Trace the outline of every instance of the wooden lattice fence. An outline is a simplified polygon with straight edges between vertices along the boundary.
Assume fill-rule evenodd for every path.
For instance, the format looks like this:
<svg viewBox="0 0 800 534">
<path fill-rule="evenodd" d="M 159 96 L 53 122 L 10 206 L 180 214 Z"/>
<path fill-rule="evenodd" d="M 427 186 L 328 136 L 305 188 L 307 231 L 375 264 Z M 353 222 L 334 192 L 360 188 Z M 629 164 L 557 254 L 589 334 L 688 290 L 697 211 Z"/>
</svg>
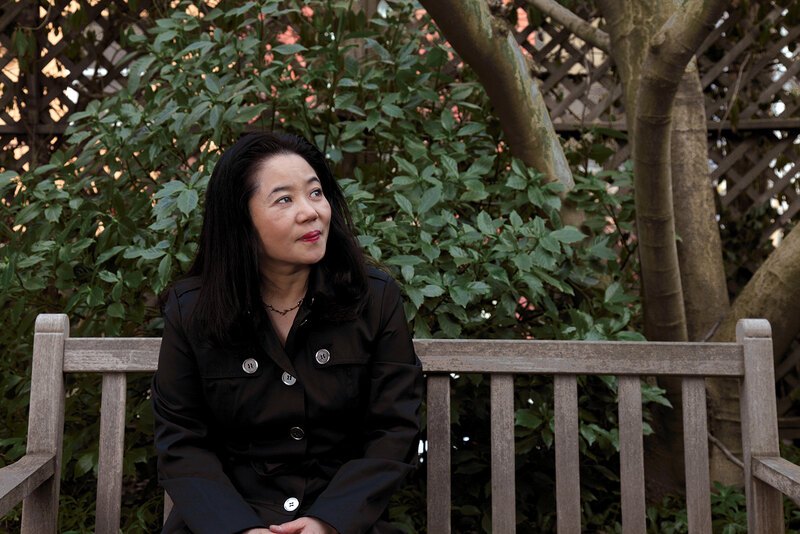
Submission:
<svg viewBox="0 0 800 534">
<path fill-rule="evenodd" d="M 797 111 L 800 106 L 800 54 L 796 46 L 800 36 L 800 25 L 790 25 L 785 8 L 771 4 L 765 17 L 760 10 L 738 11 L 729 16 L 710 34 L 701 47 L 698 59 L 702 85 L 705 94 L 712 179 L 717 187 L 721 204 L 727 218 L 738 219 L 754 207 L 768 206 L 773 209 L 772 222 L 764 228 L 763 240 L 769 238 L 776 230 L 785 228 L 800 209 L 800 120 Z M 609 128 L 626 131 L 621 87 L 615 75 L 611 58 L 604 52 L 573 36 L 570 31 L 546 19 L 537 26 L 518 27 L 517 39 L 531 54 L 545 99 L 557 130 L 566 135 L 575 135 L 589 128 Z M 606 166 L 615 166 L 631 156 L 629 147 L 623 142 Z M 587 6 L 583 6 L 585 19 L 595 18 Z"/>
<path fill-rule="evenodd" d="M 706 39 L 697 58 L 706 100 L 712 180 L 719 194 L 722 225 L 736 229 L 750 218 L 760 217 L 754 250 L 768 250 L 764 245 L 776 230 L 788 228 L 800 208 L 800 82 L 799 21 L 791 21 L 788 9 L 763 1 L 755 9 L 735 11 Z M 0 169 L 27 170 L 44 162 L 59 143 L 70 114 L 83 109 L 89 100 L 118 89 L 131 59 L 122 46 L 124 31 L 141 31 L 159 11 L 171 9 L 169 0 L 16 0 L 2 3 L 0 14 Z M 574 37 L 568 30 L 545 19 L 535 25 L 517 26 L 517 40 L 529 51 L 556 129 L 565 136 L 574 137 L 589 129 L 626 131 L 621 89 L 609 55 Z M 791 392 L 800 384 L 800 343 L 795 344 L 777 370 L 781 413 L 785 414 L 792 406 Z M 615 137 L 608 140 L 617 143 L 615 154 L 603 165 L 615 167 L 631 155 L 626 144 Z M 589 3 L 575 6 L 582 16 L 593 18 Z M 750 258 L 753 270 L 764 256 Z M 525 2 L 519 1 L 520 16 L 525 17 Z"/>
<path fill-rule="evenodd" d="M 0 168 L 20 170 L 31 168 L 46 161 L 51 150 L 59 144 L 69 115 L 84 108 L 87 102 L 104 94 L 117 90 L 130 60 L 120 42 L 123 31 L 135 31 L 134 24 L 149 17 L 148 9 L 154 3 L 148 0 L 96 0 L 80 3 L 71 0 L 35 1 L 4 2 L 0 8 L 0 144 L 3 150 Z"/>
</svg>

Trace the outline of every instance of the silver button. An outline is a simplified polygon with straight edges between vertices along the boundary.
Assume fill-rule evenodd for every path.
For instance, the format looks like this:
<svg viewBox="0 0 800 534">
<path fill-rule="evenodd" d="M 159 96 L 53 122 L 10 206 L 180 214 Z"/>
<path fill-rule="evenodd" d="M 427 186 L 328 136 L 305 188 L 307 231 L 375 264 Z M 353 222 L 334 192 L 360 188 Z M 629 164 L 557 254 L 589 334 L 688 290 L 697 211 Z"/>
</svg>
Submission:
<svg viewBox="0 0 800 534">
<path fill-rule="evenodd" d="M 294 376 L 287 372 L 283 372 L 281 379 L 284 384 L 288 386 L 291 386 L 295 384 L 296 380 Z"/>
<path fill-rule="evenodd" d="M 326 349 L 319 349 L 315 355 L 315 359 L 318 364 L 323 365 L 330 361 L 330 352 Z"/>
<path fill-rule="evenodd" d="M 245 372 L 249 374 L 255 373 L 258 368 L 258 362 L 253 358 L 248 358 L 242 363 L 242 367 Z"/>
<path fill-rule="evenodd" d="M 296 498 L 292 497 L 285 500 L 284 505 L 284 509 L 289 512 L 293 511 L 297 509 L 299 505 L 299 500 Z"/>
<path fill-rule="evenodd" d="M 303 439 L 304 437 L 304 432 L 302 428 L 300 427 L 292 427 L 289 433 L 290 435 L 293 439 L 298 441 Z"/>
</svg>

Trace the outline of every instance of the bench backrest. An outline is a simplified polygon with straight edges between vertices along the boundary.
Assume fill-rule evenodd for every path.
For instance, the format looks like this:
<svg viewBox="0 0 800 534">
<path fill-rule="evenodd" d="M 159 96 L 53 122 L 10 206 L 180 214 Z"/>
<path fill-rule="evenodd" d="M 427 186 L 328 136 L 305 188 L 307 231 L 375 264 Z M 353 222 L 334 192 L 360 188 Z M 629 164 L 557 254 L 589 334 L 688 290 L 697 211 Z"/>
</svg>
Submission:
<svg viewBox="0 0 800 534">
<path fill-rule="evenodd" d="M 641 376 L 682 376 L 683 415 L 689 532 L 711 533 L 705 377 L 742 377 L 741 407 L 748 516 L 751 532 L 778 533 L 783 531 L 782 496 L 750 473 L 754 466 L 762 472 L 761 479 L 770 478 L 769 462 L 750 461 L 754 458 L 779 459 L 770 325 L 764 320 L 742 320 L 738 326 L 736 343 L 688 343 L 468 340 L 415 340 L 415 346 L 427 376 L 428 490 L 428 532 L 450 534 L 450 493 L 450 373 L 490 373 L 491 429 L 492 531 L 498 534 L 515 533 L 514 440 L 513 376 L 519 374 L 554 375 L 554 392 L 557 524 L 559 532 L 580 532 L 579 433 L 577 375 L 618 375 L 622 524 L 624 533 L 645 533 L 645 490 L 643 460 Z M 64 418 L 64 373 L 102 372 L 102 391 L 96 533 L 115 533 L 119 530 L 127 373 L 156 370 L 160 338 L 70 338 L 66 315 L 40 315 L 37 320 L 34 347 L 27 456 L 41 462 L 35 486 L 24 488 L 23 533 L 56 532 L 59 480 L 51 473 L 60 473 Z"/>
</svg>

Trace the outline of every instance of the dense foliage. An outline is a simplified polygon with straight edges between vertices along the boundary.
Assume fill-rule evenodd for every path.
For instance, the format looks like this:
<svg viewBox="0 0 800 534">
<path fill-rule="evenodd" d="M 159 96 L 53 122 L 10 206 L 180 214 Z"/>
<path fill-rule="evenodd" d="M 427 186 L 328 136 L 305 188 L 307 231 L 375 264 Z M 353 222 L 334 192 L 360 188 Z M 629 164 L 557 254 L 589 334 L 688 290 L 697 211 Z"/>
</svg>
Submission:
<svg viewBox="0 0 800 534">
<path fill-rule="evenodd" d="M 580 175 L 568 199 L 585 218 L 579 229 L 561 222 L 563 192 L 511 157 L 483 89 L 436 32 L 427 17 L 405 2 L 386 2 L 387 9 L 369 20 L 345 1 L 221 3 L 214 9 L 184 3 L 141 35 L 131 31 L 125 46 L 135 55 L 125 87 L 72 116 L 68 139 L 48 164 L 23 175 L 0 174 L 4 234 L 0 246 L 0 331 L 3 408 L 0 421 L 0 458 L 7 464 L 23 454 L 33 321 L 40 311 L 69 313 L 73 336 L 159 336 L 158 294 L 187 269 L 196 248 L 203 192 L 218 152 L 247 130 L 276 128 L 302 134 L 317 144 L 327 155 L 350 200 L 365 251 L 397 277 L 408 296 L 406 310 L 417 337 L 588 339 L 641 339 L 631 322 L 638 316 L 628 171 Z M 552 382 L 547 376 L 517 379 L 516 443 L 519 532 L 540 532 L 554 529 Z M 454 531 L 465 533 L 489 530 L 488 380 L 481 376 L 453 376 Z M 583 521 L 588 530 L 615 529 L 619 520 L 616 387 L 614 378 L 580 379 Z M 89 531 L 93 526 L 99 395 L 97 378 L 69 376 L 61 525 L 63 531 Z M 154 531 L 160 519 L 161 495 L 155 484 L 148 376 L 130 380 L 126 440 L 123 532 Z M 394 501 L 391 517 L 411 533 L 422 529 L 425 497 L 423 452 L 421 469 Z M 601 134 L 571 144 L 570 159 L 577 169 L 604 152 Z M 643 384 L 644 403 L 666 403 L 659 389 Z M 14 528 L 14 515 L 0 526 Z"/>
</svg>

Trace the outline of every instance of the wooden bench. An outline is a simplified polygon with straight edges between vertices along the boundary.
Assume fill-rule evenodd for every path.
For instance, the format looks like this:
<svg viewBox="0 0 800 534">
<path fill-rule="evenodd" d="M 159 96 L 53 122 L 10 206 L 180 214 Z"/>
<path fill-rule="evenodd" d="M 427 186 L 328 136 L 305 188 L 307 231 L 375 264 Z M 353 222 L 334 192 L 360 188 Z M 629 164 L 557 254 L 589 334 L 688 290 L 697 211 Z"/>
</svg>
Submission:
<svg viewBox="0 0 800 534">
<path fill-rule="evenodd" d="M 515 374 L 554 375 L 554 389 L 557 523 L 560 534 L 581 532 L 577 386 L 576 375 L 618 375 L 622 523 L 623 533 L 645 533 L 645 495 L 640 376 L 674 375 L 683 377 L 682 382 L 689 532 L 711 533 L 706 404 L 704 376 L 737 377 L 741 379 L 741 410 L 749 533 L 783 533 L 782 494 L 800 498 L 800 468 L 779 456 L 770 324 L 763 320 L 742 320 L 737 327 L 737 343 L 661 343 L 476 340 L 416 340 L 415 345 L 427 375 L 428 451 L 428 533 L 450 533 L 450 373 L 490 373 L 492 457 L 492 527 L 495 534 L 515 533 L 514 440 L 513 378 Z M 151 372 L 156 369 L 160 338 L 70 338 L 66 315 L 39 315 L 35 331 L 27 454 L 15 463 L 0 469 L 0 516 L 23 501 L 22 533 L 39 534 L 56 532 L 60 474 L 64 419 L 64 373 L 102 372 L 101 422 L 96 532 L 118 533 L 120 517 L 127 372 Z"/>
</svg>

